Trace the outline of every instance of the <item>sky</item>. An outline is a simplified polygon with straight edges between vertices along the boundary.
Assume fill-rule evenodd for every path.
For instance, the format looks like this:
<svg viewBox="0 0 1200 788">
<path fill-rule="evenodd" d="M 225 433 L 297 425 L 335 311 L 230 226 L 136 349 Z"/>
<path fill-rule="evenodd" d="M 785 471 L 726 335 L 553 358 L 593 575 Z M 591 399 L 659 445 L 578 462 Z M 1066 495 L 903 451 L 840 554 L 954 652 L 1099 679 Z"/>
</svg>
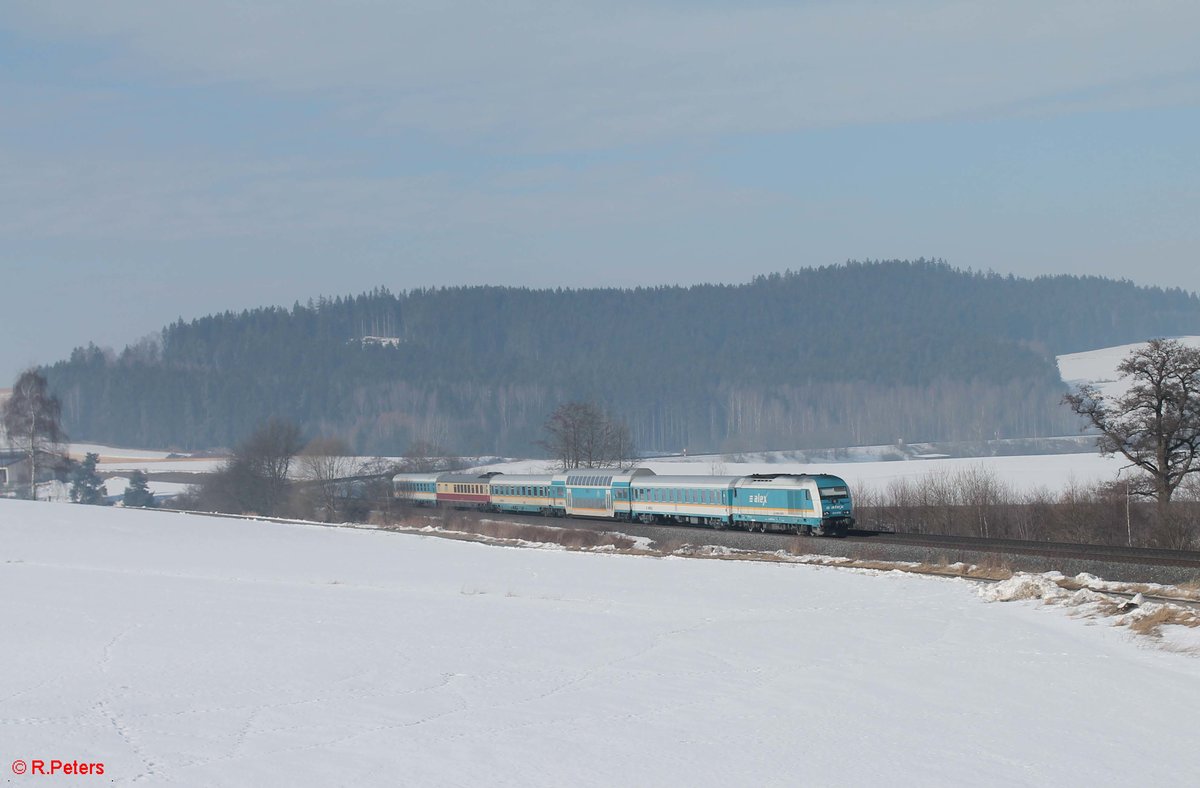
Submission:
<svg viewBox="0 0 1200 788">
<path fill-rule="evenodd" d="M 940 257 L 958 267 L 1018 274 L 1095 274 L 1199 291 L 1200 140 L 1200 5 L 1191 0 L 962 2 L 953 0 L 536 2 L 366 1 L 5 0 L 0 17 L 0 268 L 6 320 L 0 347 L 0 387 L 29 365 L 54 362 L 87 342 L 120 348 L 179 318 L 386 287 L 395 291 L 437 285 L 597 286 L 746 281 L 756 274 L 861 259 Z"/>
</svg>

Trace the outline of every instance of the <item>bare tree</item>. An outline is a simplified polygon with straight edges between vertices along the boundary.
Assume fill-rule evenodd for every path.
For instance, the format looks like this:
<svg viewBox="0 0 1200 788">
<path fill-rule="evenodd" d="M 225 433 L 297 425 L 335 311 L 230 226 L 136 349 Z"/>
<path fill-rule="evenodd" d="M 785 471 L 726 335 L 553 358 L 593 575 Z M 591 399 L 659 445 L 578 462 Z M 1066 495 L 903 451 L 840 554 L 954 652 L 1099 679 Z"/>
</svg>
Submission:
<svg viewBox="0 0 1200 788">
<path fill-rule="evenodd" d="M 349 446 L 344 440 L 334 437 L 319 437 L 309 442 L 296 458 L 300 477 L 312 483 L 312 495 L 318 503 L 324 519 L 329 520 L 338 512 L 339 499 L 345 497 L 339 489 L 339 482 L 354 474 L 357 468 L 357 459 L 351 455 Z"/>
<path fill-rule="evenodd" d="M 1191 348 L 1176 340 L 1156 339 L 1132 351 L 1118 366 L 1119 377 L 1132 383 L 1126 394 L 1110 398 L 1091 385 L 1083 385 L 1064 397 L 1064 402 L 1101 433 L 1097 445 L 1105 455 L 1120 453 L 1145 473 L 1148 483 L 1144 489 L 1132 491 L 1156 499 L 1159 522 L 1167 522 L 1172 494 L 1188 475 L 1200 470 L 1196 462 L 1200 446 L 1200 349 Z"/>
<path fill-rule="evenodd" d="M 959 470 L 956 481 L 962 504 L 967 508 L 974 523 L 974 528 L 980 537 L 987 538 L 993 535 L 991 530 L 995 523 L 997 511 L 1000 507 L 1002 495 L 1002 487 L 994 472 L 980 464 Z"/>
<path fill-rule="evenodd" d="M 12 446 L 26 455 L 30 466 L 30 498 L 36 498 L 37 469 L 61 455 L 60 446 L 67 438 L 61 427 L 61 404 L 58 398 L 49 393 L 46 379 L 33 368 L 20 375 L 8 400 L 4 403 L 2 417 L 4 429 Z"/>
<path fill-rule="evenodd" d="M 446 450 L 426 440 L 415 440 L 407 449 L 404 456 L 403 466 L 404 472 L 415 473 L 424 473 L 446 469 L 449 464 Z"/>
<path fill-rule="evenodd" d="M 203 507 L 221 511 L 277 514 L 285 501 L 289 486 L 288 474 L 293 460 L 303 444 L 298 427 L 294 424 L 272 418 L 236 449 L 232 458 L 220 469 L 208 478 L 200 491 L 199 499 Z"/>
<path fill-rule="evenodd" d="M 546 437 L 538 443 L 549 451 L 563 470 L 625 465 L 632 460 L 634 453 L 631 435 L 628 426 L 610 416 L 597 406 L 591 403 L 571 402 L 561 406 L 549 417 L 544 426 Z"/>
</svg>

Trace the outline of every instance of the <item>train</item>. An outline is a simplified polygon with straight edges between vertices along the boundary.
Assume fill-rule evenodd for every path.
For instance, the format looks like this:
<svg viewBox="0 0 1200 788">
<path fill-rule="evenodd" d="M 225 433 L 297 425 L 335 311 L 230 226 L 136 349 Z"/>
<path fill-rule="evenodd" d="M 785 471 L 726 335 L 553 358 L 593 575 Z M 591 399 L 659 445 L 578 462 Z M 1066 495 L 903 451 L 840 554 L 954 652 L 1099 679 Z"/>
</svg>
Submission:
<svg viewBox="0 0 1200 788">
<path fill-rule="evenodd" d="M 566 516 L 652 524 L 685 524 L 766 532 L 770 531 L 823 536 L 842 536 L 855 524 L 850 488 L 842 478 L 829 474 L 756 474 L 740 476 L 659 475 L 646 468 L 626 469 L 578 469 L 554 474 L 452 473 L 404 473 L 393 476 L 393 495 L 399 502 L 413 505 L 559 517 Z"/>
</svg>

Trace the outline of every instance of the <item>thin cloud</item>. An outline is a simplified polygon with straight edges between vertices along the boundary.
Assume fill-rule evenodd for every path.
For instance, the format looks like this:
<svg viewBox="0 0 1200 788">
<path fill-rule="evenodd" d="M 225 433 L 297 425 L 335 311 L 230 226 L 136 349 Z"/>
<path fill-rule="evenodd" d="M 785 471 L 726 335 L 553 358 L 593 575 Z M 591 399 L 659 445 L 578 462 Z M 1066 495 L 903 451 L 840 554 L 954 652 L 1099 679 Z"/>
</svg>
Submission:
<svg viewBox="0 0 1200 788">
<path fill-rule="evenodd" d="M 605 147 L 690 137 L 923 120 L 933 118 L 1059 110 L 1058 103 L 1087 92 L 1089 108 L 1121 109 L 1145 102 L 1136 85 L 1158 82 L 1156 102 L 1195 102 L 1200 71 L 1193 31 L 1200 28 L 1200 6 L 1188 0 L 1066 2 L 863 2 L 802 4 L 414 3 L 343 2 L 179 3 L 121 0 L 101 4 L 85 1 L 50 3 L 19 1 L 25 31 L 108 41 L 174 76 L 198 82 L 235 83 L 270 91 L 315 93 L 334 98 L 347 114 L 378 129 L 406 129 L 496 140 L 519 147 Z"/>
</svg>

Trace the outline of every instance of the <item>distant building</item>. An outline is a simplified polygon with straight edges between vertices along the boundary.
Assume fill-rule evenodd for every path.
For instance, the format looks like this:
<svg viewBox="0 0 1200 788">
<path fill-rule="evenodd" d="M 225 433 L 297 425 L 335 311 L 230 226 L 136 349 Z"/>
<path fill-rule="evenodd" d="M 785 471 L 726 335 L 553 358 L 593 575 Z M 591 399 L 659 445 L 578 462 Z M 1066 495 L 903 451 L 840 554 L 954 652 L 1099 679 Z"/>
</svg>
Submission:
<svg viewBox="0 0 1200 788">
<path fill-rule="evenodd" d="M 23 453 L 6 449 L 0 449 L 0 490 L 7 490 L 12 487 L 29 484 L 30 469 L 28 456 Z"/>
<path fill-rule="evenodd" d="M 10 448 L 0 448 L 0 495 L 10 496 L 20 492 L 27 492 L 30 481 L 30 466 L 29 457 L 25 452 Z M 61 455 L 39 451 L 38 455 L 37 480 L 39 484 L 45 482 L 65 478 L 67 471 L 64 459 Z"/>
</svg>

